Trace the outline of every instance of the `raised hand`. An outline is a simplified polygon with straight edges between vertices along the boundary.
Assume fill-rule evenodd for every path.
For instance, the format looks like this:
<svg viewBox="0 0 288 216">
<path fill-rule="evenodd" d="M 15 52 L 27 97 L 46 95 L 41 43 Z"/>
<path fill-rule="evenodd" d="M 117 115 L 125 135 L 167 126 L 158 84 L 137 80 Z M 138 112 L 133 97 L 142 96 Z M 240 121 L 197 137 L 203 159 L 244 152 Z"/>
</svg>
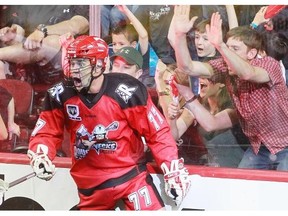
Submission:
<svg viewBox="0 0 288 216">
<path fill-rule="evenodd" d="M 180 95 L 182 95 L 186 101 L 193 97 L 194 95 L 190 87 L 183 85 L 179 84 L 176 82 L 174 82 L 174 83 L 177 88 Z"/>
<path fill-rule="evenodd" d="M 254 18 L 252 23 L 256 24 L 257 25 L 258 25 L 264 22 L 268 22 L 269 20 L 270 19 L 265 19 L 265 14 L 268 8 L 268 6 L 264 6 L 262 7 L 261 7 L 259 11 L 256 14 Z"/>
<path fill-rule="evenodd" d="M 119 11 L 120 11 L 125 14 L 126 14 L 127 11 L 129 11 L 129 8 L 125 5 L 116 5 Z"/>
<path fill-rule="evenodd" d="M 193 27 L 195 20 L 199 17 L 195 16 L 190 19 L 189 20 L 190 9 L 190 5 L 175 5 L 174 10 L 174 16 L 173 16 L 171 24 L 173 23 L 173 25 L 175 29 L 175 33 L 178 34 L 185 34 Z"/>
<path fill-rule="evenodd" d="M 213 46 L 217 48 L 218 47 L 223 43 L 222 26 L 222 20 L 220 15 L 219 12 L 217 12 L 212 14 L 210 25 L 206 25 L 206 30 L 209 42 L 213 44 Z"/>
</svg>

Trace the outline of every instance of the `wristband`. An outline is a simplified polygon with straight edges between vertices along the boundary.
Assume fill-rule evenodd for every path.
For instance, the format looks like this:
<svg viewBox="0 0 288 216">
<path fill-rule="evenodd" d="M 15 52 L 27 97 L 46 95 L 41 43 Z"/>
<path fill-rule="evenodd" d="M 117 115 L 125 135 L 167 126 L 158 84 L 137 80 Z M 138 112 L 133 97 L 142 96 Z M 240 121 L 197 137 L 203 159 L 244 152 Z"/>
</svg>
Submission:
<svg viewBox="0 0 288 216">
<path fill-rule="evenodd" d="M 42 24 L 40 24 L 37 26 L 37 30 L 41 31 L 42 33 L 43 31 L 44 37 L 45 39 L 48 35 L 48 31 L 46 25 Z"/>
<path fill-rule="evenodd" d="M 258 26 L 259 25 L 252 22 L 250 25 L 250 26 L 252 29 L 256 29 Z"/>
<path fill-rule="evenodd" d="M 188 104 L 189 103 L 190 103 L 199 98 L 199 95 L 194 95 L 194 96 L 185 102 L 185 104 L 180 108 L 186 107 L 184 106 Z"/>
<path fill-rule="evenodd" d="M 166 96 L 170 95 L 170 93 L 169 89 L 166 89 L 166 90 L 158 92 L 158 95 L 161 96 Z"/>
<path fill-rule="evenodd" d="M 193 97 L 188 100 L 187 100 L 185 104 L 190 103 L 197 99 L 198 99 L 199 96 L 198 95 L 194 95 Z"/>
</svg>

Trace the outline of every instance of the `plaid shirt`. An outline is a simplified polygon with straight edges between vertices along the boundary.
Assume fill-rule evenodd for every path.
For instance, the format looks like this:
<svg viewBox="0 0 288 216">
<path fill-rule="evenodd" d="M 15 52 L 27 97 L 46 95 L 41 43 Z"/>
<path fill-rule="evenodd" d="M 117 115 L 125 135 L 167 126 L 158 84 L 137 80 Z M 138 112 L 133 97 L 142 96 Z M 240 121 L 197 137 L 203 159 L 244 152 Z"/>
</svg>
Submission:
<svg viewBox="0 0 288 216">
<path fill-rule="evenodd" d="M 208 62 L 213 68 L 216 77 L 225 71 L 226 75 L 226 85 L 236 108 L 243 131 L 249 139 L 255 154 L 258 154 L 261 143 L 265 145 L 273 155 L 275 154 L 288 146 L 288 90 L 286 86 L 281 72 L 281 68 L 279 62 L 272 58 L 268 57 L 254 59 L 249 63 L 254 66 L 264 68 L 268 73 L 271 80 L 267 83 L 263 83 L 261 84 L 243 80 L 236 76 L 229 76 L 227 65 L 222 57 Z"/>
</svg>

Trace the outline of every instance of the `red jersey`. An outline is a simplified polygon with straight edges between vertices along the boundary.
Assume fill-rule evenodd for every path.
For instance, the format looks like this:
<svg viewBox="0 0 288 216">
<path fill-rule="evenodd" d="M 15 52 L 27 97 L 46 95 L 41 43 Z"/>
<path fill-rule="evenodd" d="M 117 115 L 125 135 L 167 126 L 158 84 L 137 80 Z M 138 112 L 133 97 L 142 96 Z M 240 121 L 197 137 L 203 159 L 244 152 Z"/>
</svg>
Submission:
<svg viewBox="0 0 288 216">
<path fill-rule="evenodd" d="M 88 188 L 96 186 L 109 179 L 120 177 L 136 166 L 142 163 L 146 163 L 144 147 L 140 137 L 143 136 L 151 150 L 155 160 L 159 167 L 163 161 L 169 166 L 171 160 L 178 158 L 177 146 L 170 132 L 170 129 L 164 117 L 154 105 L 146 88 L 140 81 L 126 74 L 110 73 L 112 74 L 104 74 L 104 80 L 100 91 L 91 97 L 77 92 L 73 87 L 66 86 L 62 83 L 57 84 L 48 90 L 44 102 L 44 109 L 40 115 L 30 139 L 29 149 L 35 152 L 38 144 L 44 144 L 49 148 L 48 157 L 53 160 L 56 154 L 56 149 L 62 145 L 64 126 L 70 134 L 70 148 L 72 152 L 72 167 L 70 172 L 76 183 L 79 188 Z"/>
<path fill-rule="evenodd" d="M 288 91 L 282 75 L 279 61 L 276 60 L 271 57 L 267 56 L 262 58 L 256 58 L 250 61 L 251 66 L 261 67 L 266 70 L 270 78 L 269 82 L 260 84 L 240 79 L 236 76 L 227 75 L 226 84 L 227 88 L 230 93 L 232 99 L 237 110 L 239 120 L 243 131 L 249 139 L 255 154 L 258 154 L 261 144 L 264 144 L 273 155 L 284 149 L 288 146 L 288 135 L 287 131 L 288 123 Z M 229 71 L 223 58 L 213 60 L 209 61 L 209 63 L 216 72 L 216 76 L 220 73 Z"/>
</svg>

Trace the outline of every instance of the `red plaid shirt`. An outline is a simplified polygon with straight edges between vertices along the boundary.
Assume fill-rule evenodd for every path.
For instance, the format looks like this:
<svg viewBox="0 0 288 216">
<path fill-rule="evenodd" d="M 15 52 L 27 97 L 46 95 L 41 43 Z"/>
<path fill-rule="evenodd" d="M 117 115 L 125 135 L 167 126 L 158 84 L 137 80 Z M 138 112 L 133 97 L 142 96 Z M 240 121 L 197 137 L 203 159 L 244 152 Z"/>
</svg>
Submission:
<svg viewBox="0 0 288 216">
<path fill-rule="evenodd" d="M 243 80 L 236 76 L 229 76 L 227 65 L 223 59 L 224 58 L 220 58 L 208 61 L 213 68 L 215 75 L 226 72 L 226 84 L 238 113 L 238 115 L 243 131 L 249 139 L 255 153 L 258 154 L 262 142 L 269 150 L 273 154 L 275 154 L 288 146 L 288 90 L 282 75 L 279 62 L 270 57 L 265 57 L 251 60 L 251 65 L 263 68 L 268 72 L 270 79 L 268 83 L 259 84 Z"/>
</svg>

